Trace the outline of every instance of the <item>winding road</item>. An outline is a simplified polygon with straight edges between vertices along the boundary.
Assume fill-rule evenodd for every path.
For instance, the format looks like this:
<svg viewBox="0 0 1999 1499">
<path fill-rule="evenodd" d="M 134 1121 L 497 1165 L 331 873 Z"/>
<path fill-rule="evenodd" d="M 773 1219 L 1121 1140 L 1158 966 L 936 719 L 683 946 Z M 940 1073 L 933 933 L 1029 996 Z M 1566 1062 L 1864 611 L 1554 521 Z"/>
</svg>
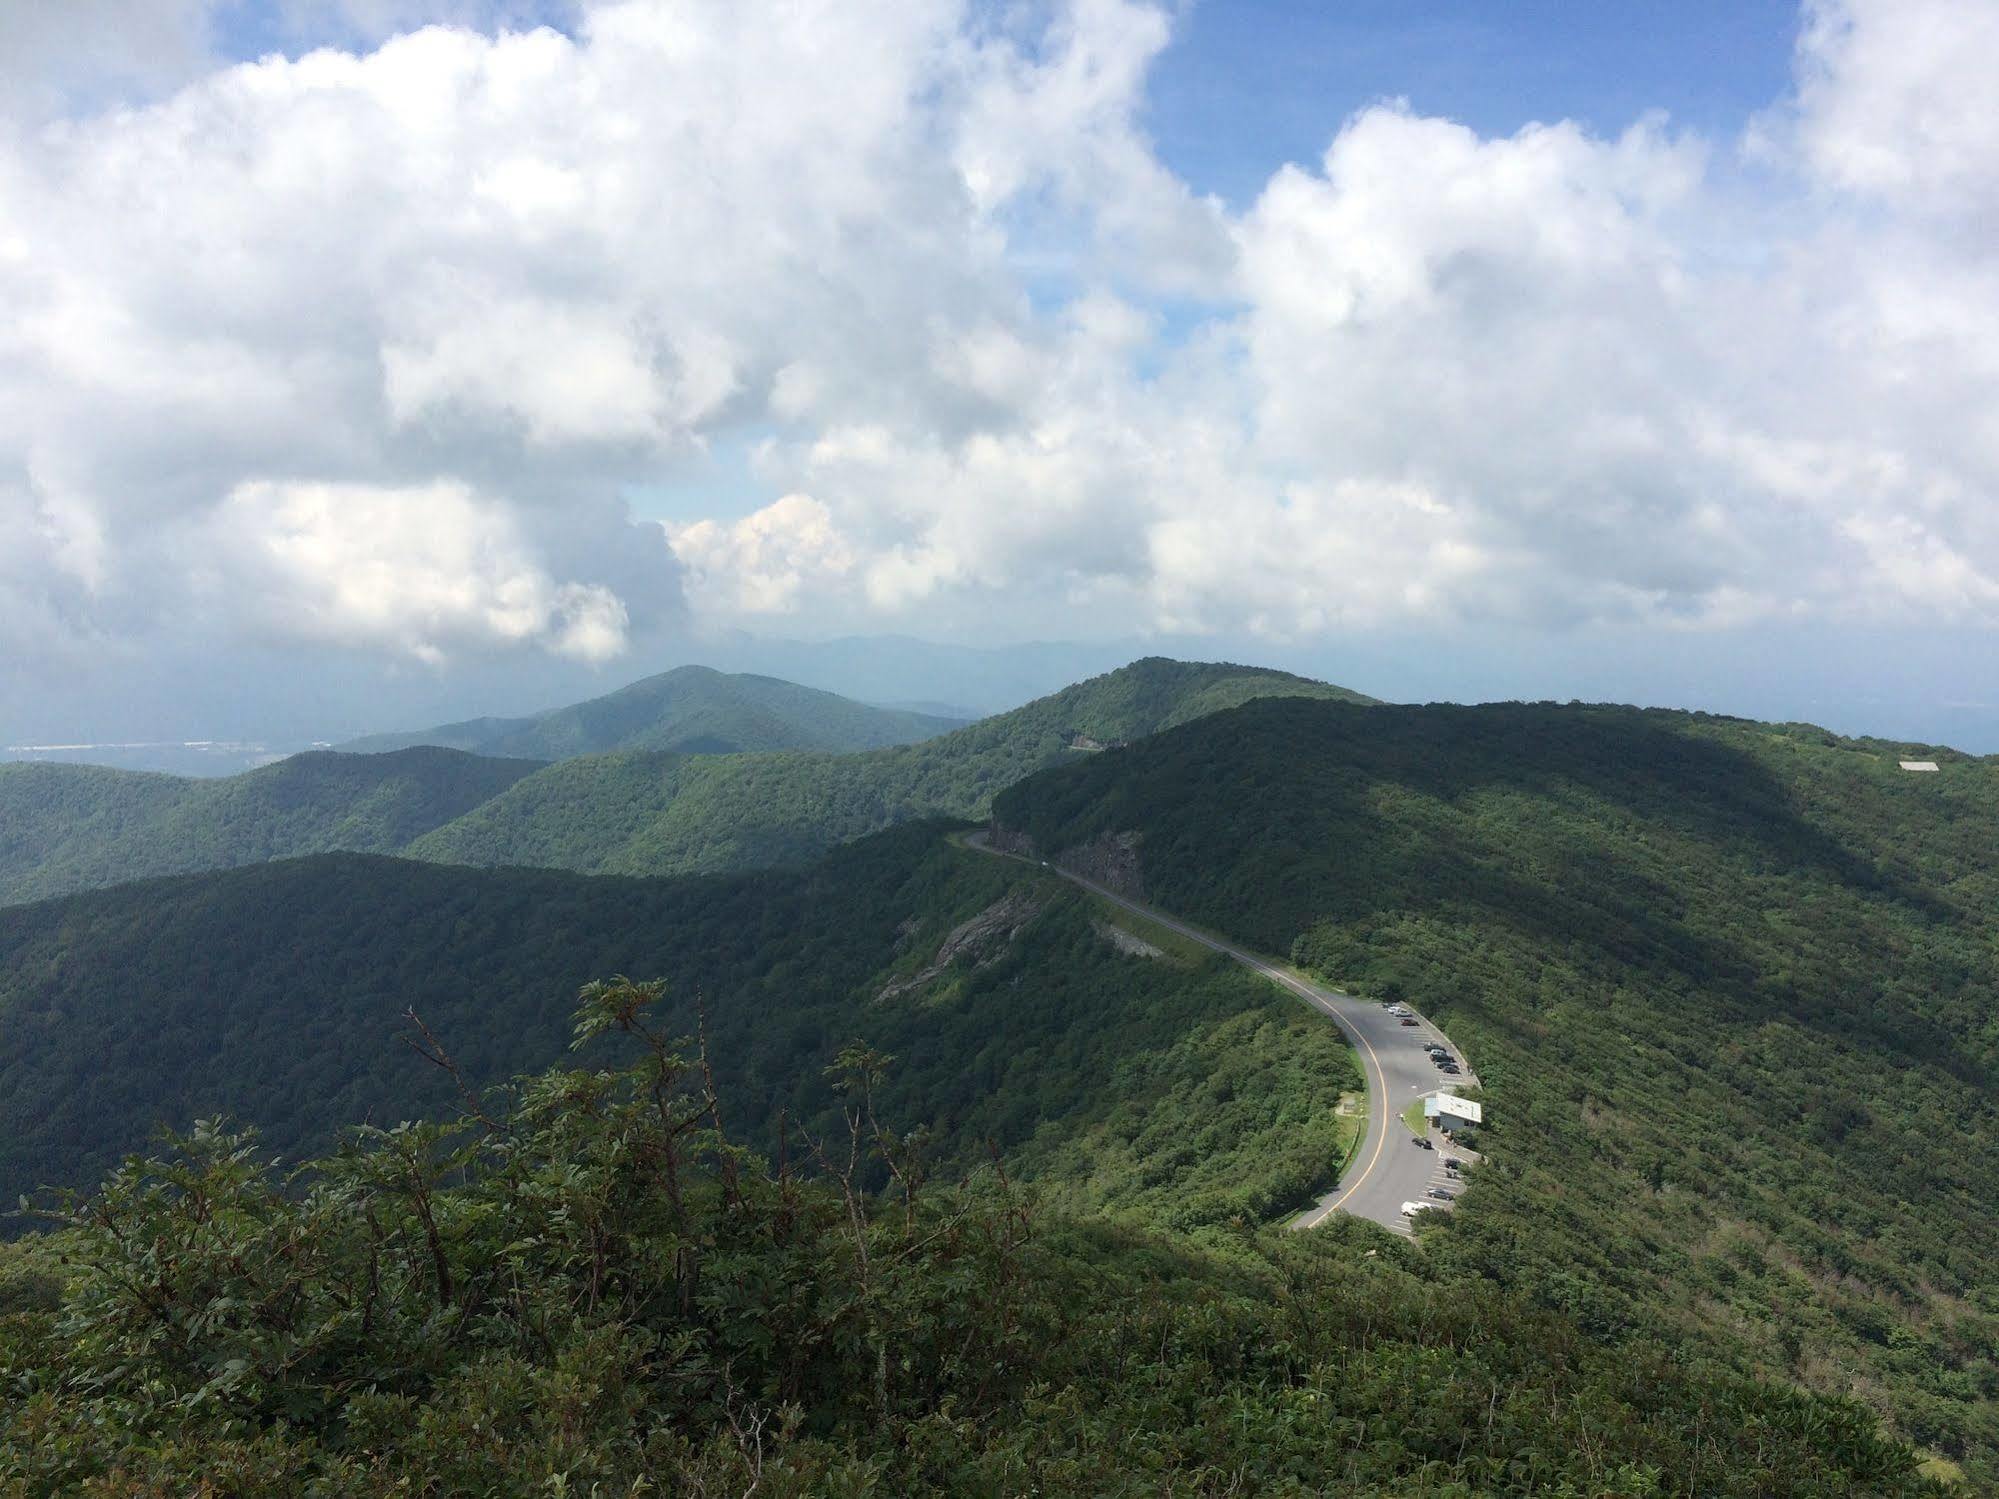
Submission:
<svg viewBox="0 0 1999 1499">
<path fill-rule="evenodd" d="M 1364 1218 L 1407 1236 L 1411 1230 L 1400 1208 L 1448 1180 L 1443 1160 L 1454 1152 L 1434 1133 L 1435 1149 L 1421 1149 L 1400 1116 L 1410 1103 L 1448 1083 L 1455 1089 L 1477 1085 L 1477 1077 L 1443 1032 L 1417 1014 L 1415 1026 L 1405 1026 L 1381 1005 L 1314 983 L 1290 967 L 1185 924 L 1149 905 L 1131 900 L 1078 873 L 1054 864 L 1039 865 L 1131 913 L 1238 961 L 1336 1020 L 1352 1041 L 1361 1061 L 1368 1092 L 1366 1130 L 1340 1184 L 1292 1221 L 1291 1228 L 1312 1228 L 1337 1211 Z M 1450 1048 L 1465 1070 L 1458 1078 L 1443 1078 L 1422 1048 L 1433 1041 Z M 1041 862 L 992 848 L 984 831 L 967 836 L 965 843 L 986 853 L 1033 865 Z"/>
</svg>

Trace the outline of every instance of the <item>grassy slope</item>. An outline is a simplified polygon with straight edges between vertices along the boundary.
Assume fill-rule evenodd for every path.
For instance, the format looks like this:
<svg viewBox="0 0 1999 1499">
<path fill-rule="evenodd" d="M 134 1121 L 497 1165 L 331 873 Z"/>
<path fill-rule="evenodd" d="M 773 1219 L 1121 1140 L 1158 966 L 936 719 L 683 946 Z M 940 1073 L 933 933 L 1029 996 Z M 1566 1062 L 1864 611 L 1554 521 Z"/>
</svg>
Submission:
<svg viewBox="0 0 1999 1499">
<path fill-rule="evenodd" d="M 309 752 L 227 779 L 190 779 L 77 765 L 13 763 L 0 769 L 0 905 L 161 874 L 238 865 L 326 850 L 390 852 L 498 794 L 537 768 L 536 762 L 497 760 L 427 747 L 374 757 Z"/>
<path fill-rule="evenodd" d="M 1487 1084 L 1490 1161 L 1458 1217 L 1425 1234 L 1452 1263 L 1523 1286 L 1607 1339 L 1647 1327 L 1717 1336 L 1760 1367 L 1867 1398 L 1923 1445 L 1961 1459 L 1976 1482 L 1999 1484 L 1999 1159 L 1988 1148 L 1999 1110 L 1999 766 L 1936 750 L 1942 773 L 1915 777 L 1894 767 L 1906 747 L 1839 740 L 1816 730 L 1636 710 L 1540 707 L 1373 709 L 1268 701 L 1024 783 L 999 798 L 997 815 L 1057 850 L 1111 829 L 1140 831 L 1146 888 L 1167 908 L 1281 951 L 1330 977 L 1419 1001 L 1464 1044 Z"/>
<path fill-rule="evenodd" d="M 550 760 L 629 750 L 714 754 L 793 749 L 855 751 L 923 740 L 962 726 L 961 721 L 902 710 L 880 708 L 771 677 L 726 674 L 701 666 L 686 666 L 650 677 L 598 698 L 525 718 L 483 718 L 411 733 L 371 735 L 340 747 L 351 752 L 374 753 L 422 744 L 444 745 L 483 755 Z"/>
<path fill-rule="evenodd" d="M 460 819 L 413 843 L 415 857 L 478 865 L 542 865 L 603 872 L 669 874 L 803 862 L 839 842 L 922 816 L 982 816 L 995 793 L 1026 774 L 1088 754 L 1068 747 L 1078 733 L 1106 742 L 1133 739 L 1263 696 L 1290 695 L 1367 702 L 1344 689 L 1258 668 L 1150 659 L 921 744 L 846 756 L 783 754 L 696 758 L 639 754 L 592 757 L 553 765 Z"/>
</svg>

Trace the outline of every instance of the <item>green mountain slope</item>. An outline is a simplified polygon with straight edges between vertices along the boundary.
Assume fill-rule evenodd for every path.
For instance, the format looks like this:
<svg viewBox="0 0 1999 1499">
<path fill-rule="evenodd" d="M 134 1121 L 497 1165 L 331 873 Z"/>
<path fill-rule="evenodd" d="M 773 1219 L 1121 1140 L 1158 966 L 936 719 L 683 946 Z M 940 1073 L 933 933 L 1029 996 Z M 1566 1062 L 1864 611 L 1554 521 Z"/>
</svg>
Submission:
<svg viewBox="0 0 1999 1499">
<path fill-rule="evenodd" d="M 670 1491 L 785 1494 L 1571 1494 L 1763 1496 L 1940 1494 L 1861 1406 L 1743 1375 L 1712 1352 L 1593 1334 L 1487 1273 L 1348 1220 L 1305 1235 L 1266 1226 L 1337 1159 L 1354 1064 L 1323 1018 L 1227 964 L 1129 957 L 1099 935 L 1089 903 L 1042 871 L 957 851 L 915 826 L 841 850 L 813 873 L 672 882 L 442 869 L 338 855 L 108 891 L 0 914 L 3 1152 L 38 1125 L 20 1090 L 68 1112 L 35 1142 L 60 1148 L 120 1109 L 173 1116 L 224 1101 L 265 1112 L 274 1144 L 318 1138 L 335 1101 L 390 1126 L 412 1100 L 454 1112 L 451 1082 L 391 1038 L 401 1007 L 414 1002 L 474 1086 L 483 1122 L 377 1130 L 299 1175 L 214 1129 L 161 1158 L 123 1168 L 56 1236 L 0 1245 L 0 1487 L 24 1492 L 481 1493 Z M 559 1047 L 571 1026 L 547 986 L 626 959 L 675 965 L 663 1015 L 615 983 L 576 1012 L 595 1041 L 572 1070 L 498 1089 L 490 1071 Z M 622 1026 L 681 1032 L 700 987 L 714 1074 L 616 1035 Z M 835 1052 L 852 1038 L 897 1055 L 885 1064 Z"/>
<path fill-rule="evenodd" d="M 63 764 L 0 763 L 0 904 L 28 900 L 165 873 L 228 867 L 324 850 L 393 851 L 483 802 L 539 767 L 535 762 L 496 760 L 428 747 L 371 758 L 315 751 L 223 779 L 192 779 Z"/>
<path fill-rule="evenodd" d="M 595 878 L 550 871 L 477 871 L 358 856 L 328 856 L 131 886 L 0 912 L 0 1202 L 41 1184 L 89 1185 L 156 1127 L 223 1112 L 257 1123 L 284 1154 L 328 1147 L 341 1126 L 446 1112 L 456 1097 L 445 1078 L 396 1040 L 413 1006 L 482 1085 L 551 1063 L 568 1043 L 570 995 L 597 974 L 675 972 L 682 988 L 674 1025 L 694 1030 L 693 994 L 706 994 L 709 1030 L 743 1129 L 774 1146 L 779 1111 L 825 1129 L 834 1103 L 822 1071 L 856 1033 L 906 1059 L 888 1096 L 901 1113 L 928 1120 L 947 1158 L 979 1158 L 988 1140 L 1022 1150 L 1043 1176 L 1087 1173 L 1088 1134 L 1123 1109 L 1147 1116 L 1186 1088 L 1228 1080 L 1236 1103 L 1221 1114 L 1228 1151 L 1118 1186 L 1115 1201 L 1166 1201 L 1183 1226 L 1304 1203 L 1336 1167 L 1334 1103 L 1358 1078 L 1337 1032 L 1230 968 L 1143 962 L 1121 954 L 1094 930 L 1085 902 L 1063 881 L 949 847 L 932 824 L 865 840 L 804 873 L 659 881 Z M 1173 1130 L 1123 1136 L 1115 1149 L 1140 1161 L 1182 1150 Z M 970 921 L 947 962 L 935 961 L 954 929 Z"/>
<path fill-rule="evenodd" d="M 466 816 L 412 843 L 413 857 L 464 864 L 550 866 L 597 872 L 670 874 L 799 863 L 840 842 L 923 816 L 982 816 L 996 791 L 1037 770 L 1093 754 L 1078 742 L 1100 745 L 1133 739 L 1261 697 L 1283 695 L 1362 703 L 1370 701 L 1344 689 L 1275 671 L 1224 664 L 1183 663 L 1153 657 L 921 744 L 846 756 L 795 754 L 710 757 L 627 755 L 592 757 L 552 765 Z"/>
<path fill-rule="evenodd" d="M 962 720 L 872 706 L 767 676 L 727 674 L 691 664 L 644 679 L 604 696 L 525 718 L 482 718 L 417 732 L 371 735 L 337 747 L 348 752 L 376 753 L 419 745 L 439 745 L 488 756 L 550 760 L 628 750 L 713 754 L 795 749 L 833 751 L 865 750 L 927 739 L 962 726 Z"/>
<path fill-rule="evenodd" d="M 1056 852 L 1134 833 L 1144 889 L 1166 908 L 1294 958 L 1327 978 L 1420 1003 L 1464 1046 L 1486 1084 L 1488 1160 L 1459 1214 L 1424 1234 L 1440 1260 L 1517 1285 L 1606 1340 L 1644 1329 L 1683 1339 L 1721 1331 L 1759 1367 L 1874 1401 L 1915 1441 L 1959 1461 L 1980 1484 L 1999 1487 L 1999 1159 L 1989 1147 L 1999 1107 L 1999 765 L 1931 749 L 1939 774 L 1899 771 L 1906 748 L 1706 716 L 1587 707 L 1376 708 L 1282 701 L 1258 703 L 1018 784 L 997 799 L 996 818 Z"/>
</svg>

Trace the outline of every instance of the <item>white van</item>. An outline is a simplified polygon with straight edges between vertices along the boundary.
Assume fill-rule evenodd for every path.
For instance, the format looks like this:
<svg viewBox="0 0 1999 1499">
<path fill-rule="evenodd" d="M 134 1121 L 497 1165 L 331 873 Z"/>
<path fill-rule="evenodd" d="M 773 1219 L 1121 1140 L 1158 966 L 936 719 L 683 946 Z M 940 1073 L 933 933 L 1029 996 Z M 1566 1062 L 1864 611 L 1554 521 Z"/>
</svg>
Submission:
<svg viewBox="0 0 1999 1499">
<path fill-rule="evenodd" d="M 1438 1204 L 1433 1202 L 1415 1201 L 1405 1201 L 1401 1206 L 1400 1213 L 1406 1217 L 1413 1217 L 1419 1213 L 1437 1208 Z"/>
</svg>

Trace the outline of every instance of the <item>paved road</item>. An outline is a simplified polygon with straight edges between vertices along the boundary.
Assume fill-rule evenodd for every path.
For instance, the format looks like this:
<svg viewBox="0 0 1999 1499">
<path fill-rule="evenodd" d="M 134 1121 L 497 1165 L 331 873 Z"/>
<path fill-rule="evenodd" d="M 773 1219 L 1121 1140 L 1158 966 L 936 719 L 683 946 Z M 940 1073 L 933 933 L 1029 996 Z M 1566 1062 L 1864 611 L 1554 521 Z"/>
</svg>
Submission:
<svg viewBox="0 0 1999 1499">
<path fill-rule="evenodd" d="M 1443 1157 L 1456 1154 L 1433 1133 L 1438 1149 L 1422 1150 L 1400 1116 L 1412 1101 L 1448 1082 L 1454 1087 L 1475 1086 L 1477 1079 L 1454 1045 L 1434 1025 L 1417 1015 L 1418 1024 L 1408 1028 L 1379 1004 L 1313 983 L 1289 967 L 1193 928 L 1150 906 L 1126 898 L 1070 870 L 1047 864 L 1048 869 L 1121 907 L 1234 959 L 1302 998 L 1338 1022 L 1356 1045 L 1367 1085 L 1367 1123 L 1360 1147 L 1339 1185 L 1291 1223 L 1294 1228 L 1311 1228 L 1336 1211 L 1366 1218 L 1401 1234 L 1410 1233 L 1400 1208 L 1406 1201 L 1425 1200 L 1426 1191 L 1447 1181 Z M 1443 1078 L 1422 1048 L 1431 1041 L 1448 1046 L 1467 1070 L 1458 1078 Z M 968 844 L 996 856 L 982 832 L 969 836 Z"/>
</svg>

